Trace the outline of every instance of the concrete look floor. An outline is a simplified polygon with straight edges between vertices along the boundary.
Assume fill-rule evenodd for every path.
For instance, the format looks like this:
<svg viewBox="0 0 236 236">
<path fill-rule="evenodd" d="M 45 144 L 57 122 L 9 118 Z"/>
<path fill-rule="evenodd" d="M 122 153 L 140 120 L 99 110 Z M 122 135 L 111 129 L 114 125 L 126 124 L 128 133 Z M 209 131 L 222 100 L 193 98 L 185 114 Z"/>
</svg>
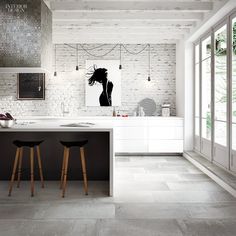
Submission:
<svg viewBox="0 0 236 236">
<path fill-rule="evenodd" d="M 7 196 L 8 182 L 0 182 L 0 236 L 95 236 L 168 236 L 173 235 L 198 236 L 236 236 L 236 199 L 182 157 L 178 156 L 153 156 L 151 157 L 116 157 L 115 176 L 115 198 L 107 197 L 108 189 L 108 182 L 89 182 L 89 195 L 85 196 L 83 192 L 82 183 L 74 181 L 68 182 L 66 195 L 65 199 L 60 198 L 59 182 L 46 182 L 46 189 L 40 189 L 40 184 L 36 182 L 36 197 L 30 198 L 29 182 L 22 182 L 20 190 L 14 187 L 11 198 Z"/>
</svg>

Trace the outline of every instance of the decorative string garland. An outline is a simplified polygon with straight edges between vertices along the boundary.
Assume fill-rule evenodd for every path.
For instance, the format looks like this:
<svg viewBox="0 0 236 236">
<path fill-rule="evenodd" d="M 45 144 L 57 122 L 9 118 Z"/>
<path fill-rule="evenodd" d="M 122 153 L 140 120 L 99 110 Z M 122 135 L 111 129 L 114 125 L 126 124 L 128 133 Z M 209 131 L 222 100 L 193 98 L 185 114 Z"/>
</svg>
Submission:
<svg viewBox="0 0 236 236">
<path fill-rule="evenodd" d="M 100 58 L 102 58 L 106 56 L 116 49 L 118 46 L 120 49 L 120 62 L 119 69 L 122 69 L 121 60 L 121 56 L 122 48 L 128 53 L 132 55 L 138 55 L 140 54 L 148 48 L 148 73 L 148 81 L 150 81 L 150 44 L 146 44 L 142 49 L 136 52 L 133 52 L 128 49 L 124 44 L 116 44 L 110 49 L 105 53 L 100 55 L 95 54 L 89 51 L 91 51 L 109 45 L 107 44 L 102 44 L 94 47 L 88 48 L 87 48 L 82 44 L 76 44 L 76 47 L 73 46 L 65 43 L 64 45 L 65 45 L 76 50 L 77 60 L 76 70 L 78 70 L 78 45 L 79 45 L 81 49 L 87 53 L 89 55 L 93 57 Z M 55 70 L 54 75 L 56 75 L 56 71 Z M 56 50 L 56 46 L 55 44 L 55 48 Z M 56 55 L 56 52 L 55 53 Z"/>
<path fill-rule="evenodd" d="M 127 53 L 134 55 L 137 55 L 141 53 L 149 47 L 149 44 L 146 44 L 140 51 L 136 52 L 132 52 L 128 49 L 127 48 L 124 44 L 117 44 L 113 47 L 107 52 L 106 53 L 101 55 L 97 55 L 93 54 L 90 52 L 88 51 L 94 50 L 100 48 L 104 46 L 107 46 L 107 44 L 103 44 L 92 48 L 85 48 L 83 44 L 76 44 L 80 46 L 82 50 L 89 54 L 90 56 L 97 57 L 104 57 L 110 53 L 114 50 L 119 46 L 120 46 L 120 50 L 122 46 L 123 47 Z M 76 47 L 72 46 L 69 44 L 63 44 L 65 45 L 72 48 L 76 50 L 79 50 Z"/>
</svg>

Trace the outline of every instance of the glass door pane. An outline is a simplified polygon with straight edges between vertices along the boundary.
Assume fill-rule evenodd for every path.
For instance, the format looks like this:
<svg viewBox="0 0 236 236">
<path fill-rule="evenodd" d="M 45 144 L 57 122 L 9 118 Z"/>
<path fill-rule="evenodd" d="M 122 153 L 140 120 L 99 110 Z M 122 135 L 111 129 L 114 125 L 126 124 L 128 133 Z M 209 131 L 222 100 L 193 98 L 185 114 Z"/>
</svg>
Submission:
<svg viewBox="0 0 236 236">
<path fill-rule="evenodd" d="M 195 135 L 199 136 L 199 64 L 196 64 L 195 67 Z"/>
<path fill-rule="evenodd" d="M 202 126 L 202 130 L 201 135 L 202 133 L 202 138 L 204 138 L 208 140 L 211 140 L 211 37 L 206 38 L 208 39 L 203 40 L 202 45 L 202 85 L 201 92 L 202 100 L 201 98 L 202 104 L 201 103 L 202 114 L 202 118 L 201 116 L 202 122 L 201 121 Z"/>
<path fill-rule="evenodd" d="M 227 124 L 226 126 L 227 118 L 227 26 L 225 25 L 215 32 L 215 81 L 214 92 L 215 96 L 214 103 L 214 111 L 215 115 L 214 120 L 215 127 L 214 138 L 215 144 L 219 144 L 222 146 L 226 147 L 227 141 Z"/>
<path fill-rule="evenodd" d="M 236 151 L 236 18 L 234 18 L 232 22 L 232 147 L 233 151 Z"/>
<path fill-rule="evenodd" d="M 231 71 L 232 75 L 231 80 L 231 106 L 232 111 L 231 109 L 232 118 L 231 116 L 232 121 L 231 126 L 231 138 L 232 136 L 231 145 L 231 155 L 230 168 L 231 170 L 236 172 L 236 17 L 232 19 L 232 27 L 231 31 L 232 35 L 232 43 L 231 48 L 232 56 L 231 61 L 232 59 L 232 66 Z"/>
<path fill-rule="evenodd" d="M 200 87 L 199 68 L 199 44 L 195 46 L 195 119 L 194 117 L 195 123 L 195 149 L 200 151 L 200 125 L 199 127 L 200 121 L 200 109 L 199 105 L 200 93 Z"/>
</svg>

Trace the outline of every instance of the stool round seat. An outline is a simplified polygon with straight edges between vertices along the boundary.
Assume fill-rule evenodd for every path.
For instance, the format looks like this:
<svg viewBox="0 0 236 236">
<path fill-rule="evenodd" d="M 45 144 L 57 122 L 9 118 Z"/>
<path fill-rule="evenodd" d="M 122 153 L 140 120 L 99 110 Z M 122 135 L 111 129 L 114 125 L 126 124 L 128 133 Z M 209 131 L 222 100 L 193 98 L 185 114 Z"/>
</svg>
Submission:
<svg viewBox="0 0 236 236">
<path fill-rule="evenodd" d="M 80 141 L 60 141 L 60 143 L 64 146 L 68 148 L 73 147 L 82 147 L 89 142 L 87 141 L 89 140 L 84 140 Z"/>
<path fill-rule="evenodd" d="M 14 140 L 13 143 L 15 145 L 18 147 L 25 147 L 23 146 L 27 147 L 31 147 L 38 146 L 43 142 L 43 140 L 39 141 L 26 141 L 18 140 Z"/>
</svg>

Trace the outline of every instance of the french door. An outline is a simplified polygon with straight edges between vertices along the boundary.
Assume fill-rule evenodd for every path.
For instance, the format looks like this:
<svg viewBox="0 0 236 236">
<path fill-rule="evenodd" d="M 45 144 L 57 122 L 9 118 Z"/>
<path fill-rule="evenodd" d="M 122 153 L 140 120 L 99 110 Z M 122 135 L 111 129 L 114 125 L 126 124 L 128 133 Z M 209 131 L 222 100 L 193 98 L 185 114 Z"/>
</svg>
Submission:
<svg viewBox="0 0 236 236">
<path fill-rule="evenodd" d="M 236 172 L 236 12 L 225 17 L 221 22 L 211 29 L 209 33 L 199 39 L 195 45 L 195 116 L 195 150 L 204 155 L 205 157 L 229 170 Z"/>
<path fill-rule="evenodd" d="M 231 71 L 230 82 L 231 86 L 230 93 L 231 102 L 230 107 L 230 124 L 231 122 L 230 129 L 231 145 L 230 155 L 231 153 L 230 166 L 231 170 L 236 171 L 236 14 L 235 14 L 231 16 L 230 21 L 230 30 L 231 36 L 230 34 L 231 56 Z"/>
<path fill-rule="evenodd" d="M 212 64 L 212 56 L 211 52 L 212 48 L 212 38 L 210 32 L 208 35 L 204 37 L 201 41 L 201 75 L 201 87 L 200 91 L 201 97 L 200 102 L 201 100 L 201 152 L 204 156 L 210 160 L 211 160 L 211 138 L 212 140 L 211 133 L 212 128 L 211 111 L 212 106 L 211 103 L 211 86 L 212 74 L 211 70 Z"/>
<path fill-rule="evenodd" d="M 228 26 L 227 22 L 224 22 L 218 26 L 214 31 L 214 92 L 214 129 L 213 156 L 213 160 L 219 164 L 227 168 L 229 164 L 228 151 L 227 146 L 228 148 L 228 137 L 227 126 L 228 110 L 227 106 L 228 98 L 228 66 L 228 50 L 227 46 L 228 34 Z"/>
</svg>

